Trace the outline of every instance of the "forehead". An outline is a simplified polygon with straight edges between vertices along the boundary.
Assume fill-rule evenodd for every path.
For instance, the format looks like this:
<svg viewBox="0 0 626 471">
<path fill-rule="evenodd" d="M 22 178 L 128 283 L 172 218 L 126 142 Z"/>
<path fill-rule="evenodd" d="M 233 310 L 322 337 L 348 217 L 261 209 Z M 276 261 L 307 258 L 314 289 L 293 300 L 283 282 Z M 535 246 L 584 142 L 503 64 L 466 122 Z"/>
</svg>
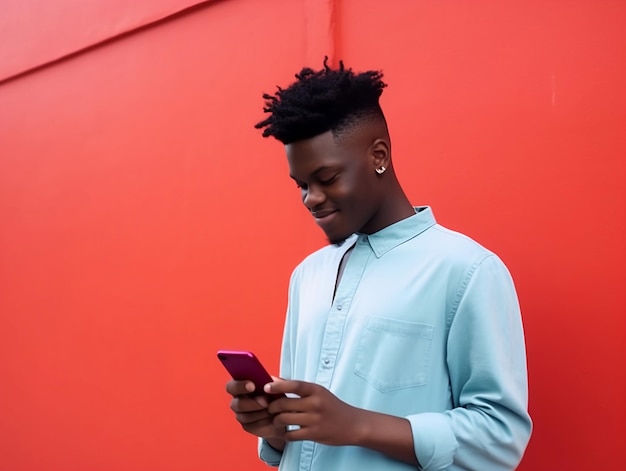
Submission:
<svg viewBox="0 0 626 471">
<path fill-rule="evenodd" d="M 329 131 L 317 136 L 285 145 L 285 149 L 290 170 L 291 175 L 296 178 L 303 177 L 318 170 L 323 167 L 330 167 L 350 165 L 358 153 L 357 147 L 351 138 L 347 135 L 340 138 L 335 137 L 331 131 Z"/>
<path fill-rule="evenodd" d="M 340 146 L 331 130 L 310 138 L 301 140 L 285 145 L 285 148 L 288 158 L 312 155 L 313 156 L 320 154 L 336 152 Z"/>
</svg>

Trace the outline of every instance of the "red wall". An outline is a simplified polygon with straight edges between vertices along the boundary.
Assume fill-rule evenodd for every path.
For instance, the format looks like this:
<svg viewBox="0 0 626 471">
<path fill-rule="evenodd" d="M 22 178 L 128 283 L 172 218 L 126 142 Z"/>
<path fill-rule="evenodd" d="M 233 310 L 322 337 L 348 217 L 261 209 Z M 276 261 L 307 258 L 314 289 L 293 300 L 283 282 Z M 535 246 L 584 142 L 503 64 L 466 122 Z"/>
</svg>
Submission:
<svg viewBox="0 0 626 471">
<path fill-rule="evenodd" d="M 441 223 L 470 234 L 500 254 L 514 273 L 526 326 L 534 435 L 520 470 L 621 470 L 626 459 L 626 371 L 624 277 L 626 117 L 626 4 L 617 1 L 523 2 L 417 2 L 335 1 L 226 0 L 209 2 L 79 2 L 61 15 L 52 0 L 10 1 L 0 22 L 0 259 L 0 470 L 127 470 L 266 469 L 255 460 L 255 439 L 244 434 L 231 417 L 223 384 L 227 377 L 213 357 L 217 348 L 249 348 L 276 368 L 289 271 L 306 254 L 323 243 L 323 237 L 303 211 L 287 171 L 280 144 L 262 139 L 252 125 L 262 117 L 260 94 L 290 80 L 301 65 L 319 66 L 324 52 L 358 69 L 382 67 L 390 84 L 382 99 L 392 130 L 395 165 L 414 204 L 432 204 Z"/>
</svg>

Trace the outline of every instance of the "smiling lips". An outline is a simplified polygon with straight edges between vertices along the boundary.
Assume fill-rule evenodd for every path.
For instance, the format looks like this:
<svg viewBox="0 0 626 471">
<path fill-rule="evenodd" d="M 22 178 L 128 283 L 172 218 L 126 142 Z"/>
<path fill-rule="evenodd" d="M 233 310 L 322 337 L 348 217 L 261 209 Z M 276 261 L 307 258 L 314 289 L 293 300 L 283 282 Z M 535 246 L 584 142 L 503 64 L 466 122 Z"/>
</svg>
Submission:
<svg viewBox="0 0 626 471">
<path fill-rule="evenodd" d="M 311 213 L 315 219 L 317 224 L 324 225 L 328 223 L 332 218 L 332 216 L 336 214 L 337 210 L 331 209 L 323 209 L 325 210 L 311 211 Z"/>
</svg>

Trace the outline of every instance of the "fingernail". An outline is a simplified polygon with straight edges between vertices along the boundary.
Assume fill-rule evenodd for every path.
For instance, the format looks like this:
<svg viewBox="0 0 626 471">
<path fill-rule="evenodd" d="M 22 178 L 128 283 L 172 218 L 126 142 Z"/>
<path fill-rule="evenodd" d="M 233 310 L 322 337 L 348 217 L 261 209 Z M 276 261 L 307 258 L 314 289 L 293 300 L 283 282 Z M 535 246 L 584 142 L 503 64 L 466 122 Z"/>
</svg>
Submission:
<svg viewBox="0 0 626 471">
<path fill-rule="evenodd" d="M 269 383 L 264 386 L 264 391 L 267 393 L 271 393 L 271 384 Z"/>
<path fill-rule="evenodd" d="M 255 390 L 255 386 L 252 382 L 248 382 L 247 384 L 246 382 L 245 389 L 249 392 L 253 392 Z"/>
</svg>

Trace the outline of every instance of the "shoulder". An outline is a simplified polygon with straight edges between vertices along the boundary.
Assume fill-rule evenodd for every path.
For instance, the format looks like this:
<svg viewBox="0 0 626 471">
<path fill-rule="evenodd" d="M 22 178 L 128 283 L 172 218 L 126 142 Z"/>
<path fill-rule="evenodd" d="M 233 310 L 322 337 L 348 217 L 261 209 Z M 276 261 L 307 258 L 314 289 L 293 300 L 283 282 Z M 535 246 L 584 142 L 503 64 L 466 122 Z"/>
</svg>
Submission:
<svg viewBox="0 0 626 471">
<path fill-rule="evenodd" d="M 424 233 L 422 241 L 415 241 L 419 244 L 426 246 L 431 254 L 441 257 L 451 262 L 456 262 L 462 264 L 473 264 L 488 257 L 495 256 L 493 252 L 465 234 L 447 228 L 439 224 L 435 224 Z"/>
<path fill-rule="evenodd" d="M 471 281 L 492 284 L 503 284 L 512 285 L 513 281 L 509 269 L 498 255 L 468 236 L 436 224 L 433 228 L 433 234 L 439 241 L 439 255 L 447 266 L 450 274 L 455 273 L 464 286 L 468 285 Z"/>
<path fill-rule="evenodd" d="M 411 241 L 413 248 L 410 253 L 405 253 L 402 257 L 414 260 L 418 266 L 438 274 L 454 285 L 468 283 L 478 272 L 482 273 L 481 277 L 487 273 L 491 273 L 502 280 L 510 278 L 509 270 L 499 256 L 472 238 L 462 233 L 447 228 L 437 223 Z"/>
</svg>

